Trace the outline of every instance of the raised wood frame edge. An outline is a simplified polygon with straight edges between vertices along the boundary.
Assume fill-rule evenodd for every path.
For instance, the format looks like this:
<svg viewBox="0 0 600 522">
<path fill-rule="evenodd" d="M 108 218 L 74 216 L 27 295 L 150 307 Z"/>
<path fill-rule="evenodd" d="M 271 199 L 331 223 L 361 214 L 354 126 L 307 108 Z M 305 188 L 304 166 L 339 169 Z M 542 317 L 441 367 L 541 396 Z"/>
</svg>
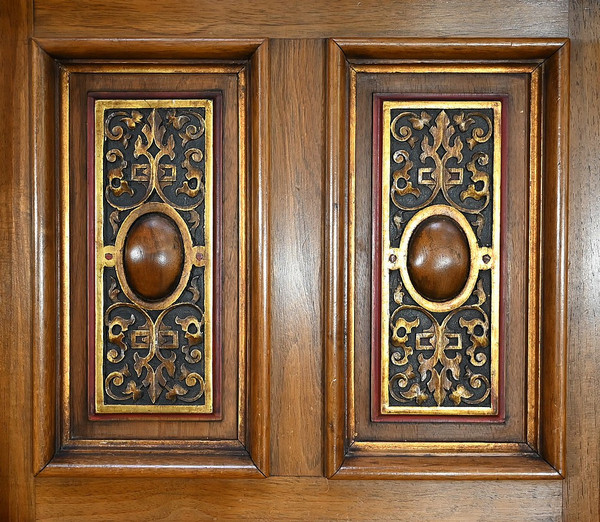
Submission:
<svg viewBox="0 0 600 522">
<path fill-rule="evenodd" d="M 418 39 L 388 38 L 367 40 L 352 38 L 341 38 L 334 40 L 348 60 L 364 59 L 369 60 L 444 60 L 461 62 L 466 61 L 524 61 L 531 60 L 535 62 L 549 58 L 565 44 L 565 39 L 557 38 L 548 39 L 526 38 L 503 39 L 495 38 L 444 38 Z"/>
<path fill-rule="evenodd" d="M 110 59 L 173 60 L 177 59 L 186 60 L 197 60 L 201 59 L 248 60 L 265 41 L 261 39 L 205 39 L 191 38 L 187 39 L 173 38 L 115 38 L 111 39 L 93 38 L 86 39 L 80 38 L 35 38 L 34 42 L 55 59 L 81 59 L 85 60 L 98 59 Z"/>
<path fill-rule="evenodd" d="M 330 39 L 328 44 L 327 91 L 327 173 L 325 201 L 328 230 L 325 237 L 326 255 L 324 290 L 325 401 L 324 474 L 330 478 L 377 479 L 499 479 L 564 479 L 566 412 L 566 291 L 569 57 L 569 39 L 442 39 L 426 40 L 380 39 Z M 400 70 L 426 72 L 437 68 L 452 71 L 469 71 L 507 72 L 509 67 L 530 75 L 530 108 L 541 108 L 530 145 L 530 171 L 532 186 L 530 201 L 541 201 L 538 215 L 530 217 L 530 223 L 539 223 L 539 229 L 530 236 L 530 256 L 538 248 L 539 254 L 531 268 L 538 276 L 529 282 L 529 309 L 537 313 L 539 324 L 530 340 L 536 345 L 528 351 L 529 366 L 539 382 L 528 387 L 528 426 L 525 444 L 468 443 L 402 443 L 354 442 L 352 359 L 347 352 L 353 348 L 353 305 L 348 296 L 352 286 L 353 254 L 348 235 L 353 219 L 348 189 L 354 180 L 352 121 L 351 105 L 355 103 L 354 82 L 358 70 L 370 70 L 369 66 L 382 68 L 388 66 Z"/>
<path fill-rule="evenodd" d="M 328 40 L 328 47 L 326 109 L 326 148 L 328 174 L 325 185 L 325 225 L 324 249 L 325 255 L 324 292 L 324 340 L 325 388 L 324 467 L 325 476 L 330 477 L 337 472 L 348 449 L 348 442 L 345 436 L 346 408 L 346 360 L 344 347 L 346 343 L 346 324 L 345 299 L 347 284 L 347 266 L 348 244 L 346 230 L 348 222 L 348 157 L 346 153 L 348 130 L 348 64 L 341 50 L 333 40 Z"/>
<path fill-rule="evenodd" d="M 32 301 L 37 306 L 33 306 L 32 327 L 33 345 L 32 382 L 37 384 L 33 389 L 33 445 L 32 449 L 34 472 L 40 471 L 51 459 L 57 448 L 57 409 L 56 405 L 58 332 L 57 322 L 58 312 L 58 282 L 56 273 L 58 256 L 56 206 L 57 189 L 56 184 L 56 95 L 56 65 L 53 59 L 38 46 L 32 42 L 30 57 L 32 70 L 31 75 L 31 139 L 32 165 L 35 181 L 32 193 L 32 235 L 34 239 L 33 270 L 34 277 Z"/>
<path fill-rule="evenodd" d="M 542 257 L 540 271 L 541 281 L 540 305 L 541 325 L 540 340 L 541 344 L 540 365 L 540 423 L 539 454 L 550 463 L 561 476 L 565 476 L 567 366 L 568 327 L 567 322 L 568 185 L 570 73 L 569 67 L 570 43 L 567 39 L 563 46 L 544 63 L 545 90 L 543 103 L 544 111 L 542 175 L 540 235 Z"/>
<path fill-rule="evenodd" d="M 270 352 L 268 322 L 249 319 L 268 315 L 269 291 L 268 257 L 269 253 L 268 209 L 264 195 L 268 178 L 268 130 L 265 104 L 268 96 L 268 42 L 261 40 L 238 40 L 136 39 L 124 41 L 94 39 L 31 39 L 30 44 L 30 60 L 32 75 L 30 98 L 32 131 L 31 151 L 35 182 L 32 193 L 34 253 L 32 260 L 34 278 L 32 327 L 33 339 L 32 377 L 35 391 L 33 395 L 33 474 L 73 476 L 139 476 L 144 473 L 165 476 L 197 476 L 264 477 L 269 475 L 269 456 Z M 59 116 L 59 90 L 68 87 L 67 61 L 81 60 L 83 70 L 96 60 L 118 61 L 117 70 L 138 64 L 138 71 L 179 63 L 187 67 L 222 60 L 238 62 L 239 92 L 247 101 L 246 114 L 240 113 L 240 123 L 246 136 L 240 135 L 240 151 L 247 150 L 240 163 L 240 180 L 247 185 L 248 202 L 240 200 L 239 210 L 247 216 L 246 245 L 241 245 L 247 260 L 246 300 L 240 299 L 240 309 L 245 310 L 246 322 L 242 327 L 247 332 L 251 326 L 253 335 L 246 337 L 244 374 L 239 376 L 246 384 L 245 414 L 238 427 L 239 441 L 206 442 L 202 441 L 182 441 L 157 448 L 155 440 L 146 445 L 139 444 L 129 447 L 104 441 L 84 447 L 70 438 L 61 422 L 59 407 L 61 362 L 59 361 L 60 251 L 64 246 L 58 230 L 58 199 L 57 182 L 60 172 L 66 172 L 65 155 L 56 154 L 59 141 L 65 142 Z M 148 66 L 138 59 L 153 60 Z"/>
<path fill-rule="evenodd" d="M 251 58 L 250 69 L 250 92 L 253 94 L 249 104 L 251 144 L 249 148 L 250 173 L 251 179 L 247 214 L 251 225 L 248 236 L 249 268 L 249 312 L 247 316 L 250 325 L 248 338 L 249 376 L 249 390 L 248 419 L 256 419 L 248 425 L 248 447 L 255 464 L 267 476 L 270 469 L 270 366 L 271 362 L 270 319 L 270 257 L 271 253 L 269 223 L 269 172 L 270 168 L 269 145 L 268 101 L 269 97 L 269 54 L 268 41 L 264 41 L 256 50 Z"/>
</svg>

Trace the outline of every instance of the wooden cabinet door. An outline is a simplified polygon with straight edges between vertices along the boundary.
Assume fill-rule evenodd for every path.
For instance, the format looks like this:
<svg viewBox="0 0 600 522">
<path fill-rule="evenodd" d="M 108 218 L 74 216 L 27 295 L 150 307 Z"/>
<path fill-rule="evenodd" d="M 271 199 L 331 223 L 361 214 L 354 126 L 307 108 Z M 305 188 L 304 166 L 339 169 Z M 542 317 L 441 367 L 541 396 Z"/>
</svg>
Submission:
<svg viewBox="0 0 600 522">
<path fill-rule="evenodd" d="M 1 147 L 7 181 L 0 191 L 2 290 L 1 335 L 0 519 L 5 520 L 318 519 L 597 520 L 599 516 L 599 411 L 595 398 L 598 275 L 592 267 L 598 244 L 596 166 L 598 37 L 600 10 L 593 1 L 476 2 L 362 1 L 285 3 L 268 0 L 253 2 L 100 3 L 89 0 L 3 0 L 1 17 L 3 78 L 0 100 L 5 128 Z M 503 239 L 511 256 L 502 301 L 510 313 L 500 322 L 509 341 L 506 379 L 490 423 L 405 418 L 377 419 L 381 379 L 372 358 L 374 264 L 372 183 L 379 129 L 374 98 L 397 99 L 409 93 L 414 108 L 440 98 L 495 101 L 505 103 L 510 121 L 502 148 L 509 163 L 509 235 Z M 220 258 L 223 285 L 220 304 L 222 349 L 212 411 L 164 412 L 149 420 L 132 411 L 98 419 L 90 405 L 95 375 L 87 348 L 88 299 L 89 185 L 93 111 L 87 112 L 89 100 L 222 100 L 221 123 L 215 126 L 224 182 L 214 201 L 222 200 Z M 532 327 L 529 318 L 554 317 L 553 323 Z M 547 250 L 527 241 L 536 229 Z M 564 302 L 569 261 L 569 302 Z M 567 194 L 570 198 L 569 226 L 565 219 Z"/>
</svg>

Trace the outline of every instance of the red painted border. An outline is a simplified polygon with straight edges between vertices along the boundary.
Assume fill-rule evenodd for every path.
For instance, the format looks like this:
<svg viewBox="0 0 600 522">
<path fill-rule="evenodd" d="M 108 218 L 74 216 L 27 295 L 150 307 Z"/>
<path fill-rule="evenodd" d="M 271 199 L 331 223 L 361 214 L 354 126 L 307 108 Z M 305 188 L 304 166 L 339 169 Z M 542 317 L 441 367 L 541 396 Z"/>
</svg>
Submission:
<svg viewBox="0 0 600 522">
<path fill-rule="evenodd" d="M 205 91 L 201 92 L 88 92 L 87 113 L 87 159 L 88 211 L 87 215 L 88 245 L 87 275 L 88 303 L 88 419 L 92 421 L 125 420 L 201 420 L 206 421 L 222 419 L 221 405 L 222 381 L 222 327 L 221 323 L 222 309 L 222 159 L 223 150 L 222 103 L 223 96 L 220 91 Z M 95 269 L 94 265 L 95 253 L 95 133 L 95 101 L 99 99 L 209 99 L 213 100 L 213 167 L 214 185 L 213 189 L 214 211 L 213 227 L 214 247 L 213 282 L 213 413 L 96 413 L 94 404 L 95 388 Z"/>
<path fill-rule="evenodd" d="M 507 139 L 508 126 L 507 117 L 508 95 L 466 94 L 440 95 L 428 94 L 373 94 L 372 207 L 372 279 L 371 358 L 371 421 L 376 422 L 429 422 L 476 423 L 503 423 L 505 419 L 504 329 L 505 325 L 504 308 L 504 287 L 503 282 L 507 260 L 502 246 L 505 240 L 507 164 Z M 382 166 L 382 126 L 383 102 L 396 100 L 419 101 L 447 101 L 468 100 L 479 101 L 484 100 L 501 102 L 502 133 L 501 140 L 501 174 L 500 243 L 499 247 L 501 255 L 499 281 L 500 279 L 499 312 L 499 366 L 498 414 L 494 415 L 453 415 L 441 413 L 433 415 L 424 415 L 406 414 L 386 415 L 380 414 L 381 406 L 381 306 L 382 284 L 380 275 L 382 267 L 381 250 L 382 219 L 381 210 L 382 203 L 380 174 Z"/>
</svg>

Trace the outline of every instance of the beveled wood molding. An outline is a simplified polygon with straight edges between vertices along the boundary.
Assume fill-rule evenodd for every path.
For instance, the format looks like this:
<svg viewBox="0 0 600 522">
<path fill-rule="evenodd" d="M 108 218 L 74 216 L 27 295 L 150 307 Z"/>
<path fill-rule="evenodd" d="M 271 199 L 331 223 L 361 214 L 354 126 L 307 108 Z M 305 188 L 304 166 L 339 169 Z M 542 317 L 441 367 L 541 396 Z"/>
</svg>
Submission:
<svg viewBox="0 0 600 522">
<path fill-rule="evenodd" d="M 105 59 L 174 60 L 248 60 L 263 43 L 263 39 L 208 39 L 192 38 L 188 39 L 174 38 L 115 38 L 111 39 L 93 38 L 35 38 L 34 42 L 48 54 L 56 59 L 81 60 Z"/>
<path fill-rule="evenodd" d="M 32 373 L 34 385 L 33 404 L 33 473 L 45 476 L 138 476 L 143 475 L 182 476 L 264 477 L 269 475 L 270 346 L 268 317 L 270 300 L 268 262 L 270 254 L 267 199 L 269 158 L 268 153 L 268 42 L 263 40 L 171 39 L 34 39 L 30 41 L 32 130 L 31 147 L 35 184 L 32 188 L 33 230 L 35 245 L 33 260 L 34 283 L 32 329 L 34 339 Z M 60 209 L 68 195 L 59 196 L 60 183 L 69 184 L 69 133 L 68 116 L 69 78 L 74 72 L 101 73 L 227 73 L 237 76 L 239 141 L 239 181 L 243 197 L 239 197 L 238 215 L 244 216 L 245 227 L 240 227 L 240 265 L 247 268 L 240 278 L 239 293 L 238 389 L 237 440 L 187 440 L 183 438 L 164 440 L 90 439 L 71 437 L 68 391 L 70 338 L 64 321 L 68 300 L 68 216 Z"/>
<path fill-rule="evenodd" d="M 509 61 L 523 61 L 530 60 L 535 63 L 539 63 L 551 56 L 565 44 L 565 40 L 560 38 L 550 39 L 525 38 L 508 40 L 493 38 L 454 38 L 410 39 L 397 38 L 365 40 L 349 38 L 334 39 L 348 60 L 397 60 L 401 61 L 414 60 L 428 60 L 469 61 L 490 61 L 494 62 Z"/>
<path fill-rule="evenodd" d="M 328 43 L 327 88 L 327 156 L 325 262 L 324 304 L 325 398 L 324 472 L 327 477 L 346 479 L 562 479 L 565 475 L 566 324 L 568 131 L 569 106 L 569 41 L 565 39 L 440 39 L 331 39 Z M 523 440 L 512 442 L 391 442 L 359 440 L 355 428 L 354 378 L 355 213 L 356 143 L 356 78 L 362 73 L 445 73 L 526 74 L 529 85 L 530 135 L 528 144 L 529 194 L 528 252 L 526 308 L 530 321 L 527 333 L 527 363 L 526 432 Z"/>
<path fill-rule="evenodd" d="M 117 452 L 109 452 L 107 460 L 106 451 L 89 451 L 61 450 L 56 453 L 47 467 L 41 472 L 40 477 L 57 477 L 74 476 L 97 477 L 117 476 L 124 477 L 167 477 L 190 478 L 206 477 L 217 478 L 265 478 L 245 452 L 213 455 L 209 454 L 200 457 L 197 453 L 192 457 L 191 452 L 163 451 L 153 451 L 151 460 L 140 451 L 125 450 Z"/>
</svg>

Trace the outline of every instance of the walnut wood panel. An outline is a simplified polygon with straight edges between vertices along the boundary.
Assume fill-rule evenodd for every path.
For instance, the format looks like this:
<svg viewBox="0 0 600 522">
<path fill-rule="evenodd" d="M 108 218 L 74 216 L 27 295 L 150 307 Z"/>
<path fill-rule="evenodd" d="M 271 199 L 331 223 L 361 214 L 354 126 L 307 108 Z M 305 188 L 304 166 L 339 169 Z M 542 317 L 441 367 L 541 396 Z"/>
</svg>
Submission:
<svg viewBox="0 0 600 522">
<path fill-rule="evenodd" d="M 397 2 L 311 2 L 294 5 L 276 0 L 262 0 L 258 3 L 222 2 L 206 11 L 197 4 L 130 2 L 122 21 L 129 29 L 121 40 L 115 40 L 115 4 L 107 1 L 41 0 L 0 1 L 0 44 L 3 67 L 12 73 L 0 77 L 0 100 L 5 138 L 0 142 L 6 175 L 0 195 L 0 254 L 2 303 L 0 327 L 2 331 L 0 396 L 3 406 L 0 413 L 0 520 L 108 520 L 125 515 L 130 519 L 265 518 L 355 519 L 429 517 L 451 520 L 489 519 L 492 512 L 495 520 L 599 520 L 599 411 L 592 385 L 600 368 L 597 354 L 598 323 L 595 303 L 600 289 L 599 275 L 588 267 L 598 250 L 596 143 L 600 137 L 594 127 L 598 120 L 597 92 L 599 5 L 593 0 L 571 0 L 570 5 L 570 32 L 573 39 L 571 131 L 579 137 L 571 143 L 569 318 L 570 337 L 576 336 L 569 349 L 568 396 L 567 481 L 479 481 L 474 489 L 456 481 L 330 481 L 292 477 L 260 480 L 91 479 L 32 477 L 31 411 L 32 398 L 40 399 L 40 389 L 30 387 L 32 321 L 36 307 L 31 299 L 32 270 L 26 259 L 39 260 L 53 240 L 50 230 L 36 251 L 31 230 L 53 214 L 49 211 L 31 212 L 31 188 L 35 183 L 28 147 L 31 127 L 28 117 L 28 40 L 29 36 L 67 37 L 77 34 L 84 40 L 61 42 L 63 56 L 76 52 L 85 59 L 107 54 L 95 49 L 106 47 L 139 59 L 155 46 L 165 59 L 183 58 L 191 47 L 201 48 L 205 42 L 197 38 L 248 34 L 260 38 L 270 36 L 287 37 L 344 35 L 350 37 L 407 36 L 566 37 L 569 30 L 569 13 L 567 0 L 480 1 L 470 4 L 467 24 L 462 0 L 447 2 L 408 0 L 400 13 Z M 260 279 L 250 292 L 251 305 L 263 311 L 258 321 L 250 325 L 252 338 L 264 338 L 290 325 L 271 322 L 269 310 L 259 304 L 269 297 L 269 283 L 255 263 L 250 281 Z M 268 144 L 267 113 L 261 119 L 252 115 L 251 120 Z M 262 217 L 270 197 L 266 196 L 252 204 L 253 219 Z M 252 365 L 249 380 L 269 374 L 268 365 Z M 143 18 L 147 23 L 134 29 L 148 41 L 128 40 L 134 25 Z M 330 338 L 332 330 L 319 323 L 320 318 L 312 315 L 314 328 Z M 269 401 L 260 402 L 254 410 L 258 416 L 268 415 Z M 32 75 L 32 84 L 45 89 L 44 75 Z M 315 173 L 306 171 L 301 179 L 308 184 L 314 182 Z M 268 149 L 253 142 L 253 157 Z M 263 85 L 261 105 L 266 108 L 268 86 Z M 321 223 L 312 224 L 325 234 L 335 233 Z M 313 74 L 318 84 L 323 85 L 325 72 Z M 50 154 L 51 142 L 36 138 Z M 260 448 L 265 438 L 259 433 L 253 441 Z M 306 222 L 298 217 L 293 226 L 301 230 Z M 315 277 L 301 268 L 298 279 Z M 260 247 L 254 252 L 268 258 L 268 250 Z M 47 329 L 42 337 L 52 341 L 52 329 Z M 261 187 L 268 190 L 268 180 L 262 178 Z M 206 51 L 198 51 L 196 58 L 207 57 Z M 46 68 L 55 62 L 46 55 Z M 326 351 L 320 344 L 310 349 Z M 321 383 L 329 390 L 335 383 Z M 331 434 L 332 423 L 323 424 Z M 262 247 L 269 241 L 262 235 Z M 333 409 L 343 415 L 343 407 Z"/>
<path fill-rule="evenodd" d="M 328 481 L 322 478 L 271 477 L 266 480 L 172 480 L 152 481 L 148 480 L 96 479 L 89 481 L 41 478 L 37 480 L 36 506 L 38 519 L 46 521 L 104 521 L 128 519 L 133 520 L 199 520 L 207 519 L 230 520 L 385 520 L 409 518 L 458 522 L 469 520 L 489 520 L 491 512 L 495 521 L 537 521 L 560 520 L 561 498 L 559 482 L 522 481 L 516 486 L 512 482 L 483 481 L 468 489 L 468 495 L 460 495 L 465 489 L 465 482 L 405 481 L 398 483 L 379 481 Z M 143 515 L 134 507 L 140 491 L 144 491 Z M 415 497 L 423 497 L 422 501 L 416 502 Z"/>
<path fill-rule="evenodd" d="M 58 382 L 52 378 L 57 345 L 41 336 L 53 333 L 49 325 L 56 324 L 56 311 L 49 307 L 40 309 L 39 341 L 35 345 L 39 354 L 34 371 L 43 391 L 35 400 L 39 410 L 35 426 L 35 472 L 43 468 L 46 474 L 74 473 L 95 474 L 110 473 L 115 470 L 137 474 L 150 470 L 184 474 L 227 473 L 262 476 L 251 459 L 267 467 L 268 430 L 264 429 L 269 409 L 262 406 L 268 399 L 268 382 L 262 382 L 268 369 L 268 344 L 255 345 L 258 340 L 267 341 L 260 326 L 253 329 L 257 334 L 250 343 L 251 355 L 247 360 L 246 325 L 247 312 L 263 314 L 264 301 L 248 302 L 246 260 L 250 261 L 255 287 L 264 286 L 264 267 L 251 264 L 253 260 L 263 255 L 265 226 L 248 219 L 247 185 L 250 192 L 261 185 L 266 165 L 258 155 L 251 166 L 245 152 L 264 140 L 262 126 L 254 124 L 248 136 L 246 104 L 250 97 L 252 115 L 261 114 L 259 96 L 247 96 L 249 78 L 254 89 L 263 85 L 265 50 L 252 54 L 244 61 L 217 66 L 201 63 L 173 66 L 163 63 L 142 69 L 134 63 L 115 66 L 88 62 L 62 67 L 60 71 L 61 98 L 60 109 L 53 110 L 51 93 L 45 91 L 59 71 L 44 51 L 34 44 L 35 73 L 40 87 L 33 94 L 41 103 L 35 106 L 36 135 L 52 144 L 51 121 L 60 110 L 60 162 L 62 203 L 70 202 L 60 211 L 62 232 L 60 266 L 56 263 L 54 245 L 46 246 L 47 236 L 54 228 L 52 216 L 57 214 L 57 203 L 49 196 L 55 191 L 47 189 L 54 179 L 51 147 L 36 149 L 36 172 L 41 183 L 35 202 L 49 209 L 49 215 L 42 213 L 40 225 L 36 230 L 41 254 L 36 290 L 41 298 L 46 290 L 44 285 L 56 280 L 55 267 L 61 266 L 63 301 L 63 325 L 61 332 L 63 350 L 61 355 L 62 377 Z M 230 391 L 224 393 L 222 419 L 200 422 L 130 419 L 125 422 L 89 418 L 86 403 L 86 353 L 75 340 L 86 328 L 85 312 L 87 287 L 83 264 L 86 259 L 87 228 L 86 219 L 86 153 L 85 124 L 88 93 L 113 90 L 130 91 L 133 84 L 138 91 L 221 91 L 226 101 L 224 112 L 224 140 L 228 142 L 224 166 L 228 186 L 223 195 L 224 221 L 243 225 L 228 226 L 224 232 L 223 266 L 228 273 L 224 279 L 225 302 L 223 316 L 229 332 L 224 347 L 224 386 Z M 207 43 L 203 52 L 208 55 L 214 48 L 218 57 L 229 50 L 236 56 L 249 45 L 243 40 L 236 51 L 228 40 L 223 50 L 214 42 Z M 58 397 L 59 381 L 62 392 L 58 426 L 54 421 L 54 400 Z M 252 212 L 261 214 L 263 209 L 259 201 Z M 252 237 L 255 242 L 248 251 L 247 237 Z"/>
<path fill-rule="evenodd" d="M 600 168 L 598 163 L 597 144 L 600 139 L 600 112 L 597 102 L 600 97 L 600 86 L 598 79 L 600 64 L 600 4 L 594 0 L 572 0 L 570 6 L 571 68 L 571 86 L 569 216 L 569 272 L 568 276 L 569 296 L 568 324 L 570 343 L 567 365 L 567 419 L 566 464 L 567 478 L 563 485 L 564 520 L 585 522 L 600 519 L 600 404 L 594 391 L 600 369 L 598 350 L 600 335 L 600 313 L 598 303 L 600 292 L 600 271 L 589 269 L 591 259 L 597 259 L 600 249 L 600 221 L 598 212 Z"/>
<path fill-rule="evenodd" d="M 28 149 L 36 143 L 30 132 L 29 110 L 30 58 L 27 38 L 31 35 L 32 8 L 29 1 L 1 2 L 0 9 L 0 53 L 4 74 L 0 74 L 0 111 L 6 117 L 3 126 L 6 137 L 0 141 L 5 176 L 0 198 L 0 297 L 3 304 L 0 308 L 0 371 L 3 377 L 0 381 L 0 441 L 0 520 L 32 519 L 35 508 L 34 485 L 31 472 L 32 397 L 36 393 L 31 381 L 32 315 L 35 309 L 32 305 L 33 275 L 30 269 L 35 245 L 31 232 L 36 214 L 31 205 L 35 179 L 30 176 L 30 159 Z M 44 297 L 52 298 L 52 289 L 43 288 Z M 47 209 L 40 208 L 43 219 L 48 217 Z M 52 242 L 52 233 L 46 238 Z M 50 340 L 46 332 L 43 337 Z"/>
<path fill-rule="evenodd" d="M 329 44 L 329 99 L 334 101 L 329 108 L 328 128 L 330 171 L 328 216 L 335 235 L 329 236 L 328 279 L 326 283 L 326 324 L 332 325 L 336 338 L 327 338 L 326 368 L 327 392 L 327 475 L 342 478 L 456 477 L 483 478 L 489 473 L 499 478 L 562 478 L 564 471 L 565 300 L 566 252 L 566 155 L 568 107 L 563 103 L 568 94 L 568 41 L 549 41 L 544 49 L 538 42 L 529 49 L 526 41 L 516 41 L 510 60 L 504 42 L 499 45 L 497 62 L 446 60 L 445 43 L 453 54 L 465 42 L 439 42 L 435 47 L 421 41 L 413 47 L 409 41 L 341 41 Z M 508 164 L 508 202 L 503 234 L 504 291 L 506 311 L 506 352 L 506 422 L 472 425 L 422 424 L 374 424 L 369 417 L 369 390 L 365 383 L 370 373 L 368 351 L 370 332 L 369 309 L 371 244 L 365 239 L 371 236 L 370 168 L 371 116 L 373 93 L 442 93 L 451 97 L 453 93 L 505 94 L 509 99 Z M 346 314 L 347 337 L 343 337 L 334 317 Z M 473 51 L 476 58 L 491 52 L 492 41 L 483 41 L 483 50 Z M 467 60 L 476 46 L 475 40 L 467 46 L 461 60 Z M 345 393 L 347 408 L 345 417 L 334 410 L 343 403 Z M 471 454 L 461 472 L 458 465 L 463 453 Z M 348 89 L 346 95 L 335 94 L 335 87 Z M 336 353 L 346 347 L 346 362 Z M 389 61 L 394 45 L 396 49 L 393 63 Z M 543 236 L 539 232 L 539 223 L 544 222 Z M 427 465 L 427 458 L 435 459 L 435 465 Z M 339 145 L 345 132 L 348 141 Z M 409 63 L 417 55 L 420 63 Z M 348 46 L 349 56 L 341 56 Z M 496 460 L 485 455 L 496 454 Z"/>
<path fill-rule="evenodd" d="M 271 229 L 273 234 L 271 267 L 273 292 L 271 322 L 282 326 L 273 331 L 271 343 L 279 348 L 273 354 L 271 379 L 272 391 L 272 472 L 276 475 L 321 475 L 322 406 L 323 402 L 319 321 L 321 310 L 321 265 L 322 239 L 320 226 L 322 211 L 322 177 L 318 174 L 323 171 L 324 93 L 320 79 L 324 61 L 324 46 L 322 41 L 309 40 L 295 41 L 271 41 L 272 58 L 270 78 L 271 158 Z"/>
<path fill-rule="evenodd" d="M 404 0 L 401 8 L 392 0 L 363 0 L 359 3 L 353 0 L 344 0 L 334 3 L 312 0 L 292 5 L 283 0 L 263 0 L 245 4 L 230 0 L 222 1 L 208 9 L 203 1 L 196 0 L 179 4 L 157 4 L 150 7 L 142 0 L 131 1 L 119 8 L 119 31 L 114 30 L 114 4 L 105 0 L 42 0 L 35 3 L 35 35 L 40 37 L 71 36 L 86 37 L 92 34 L 97 37 L 111 39 L 124 35 L 128 37 L 162 37 L 173 35 L 217 38 L 231 34 L 233 27 L 237 37 L 302 38 L 316 38 L 349 36 L 394 37 L 401 34 L 410 37 L 439 36 L 484 36 L 513 37 L 536 36 L 542 37 L 565 36 L 567 32 L 567 0 L 537 0 L 515 4 L 498 2 L 491 10 L 488 0 L 470 1 L 467 18 L 462 0 L 450 0 L 442 4 L 435 0 Z M 169 20 L 168 29 L 164 27 L 163 20 Z M 59 9 L 62 17 L 55 16 Z"/>
</svg>

